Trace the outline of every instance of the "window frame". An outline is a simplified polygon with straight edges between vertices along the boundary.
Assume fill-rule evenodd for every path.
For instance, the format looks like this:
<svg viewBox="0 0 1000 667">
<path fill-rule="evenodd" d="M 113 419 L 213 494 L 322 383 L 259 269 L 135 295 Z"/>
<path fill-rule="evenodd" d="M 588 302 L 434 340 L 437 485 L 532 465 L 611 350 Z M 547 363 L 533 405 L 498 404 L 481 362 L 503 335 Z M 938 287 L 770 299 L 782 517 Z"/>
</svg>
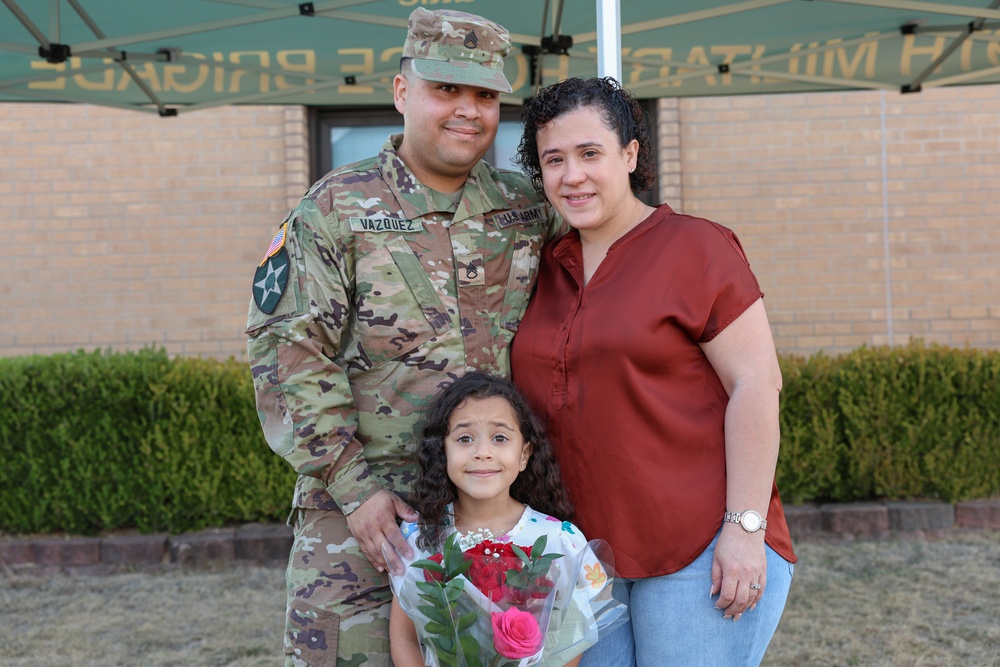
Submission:
<svg viewBox="0 0 1000 667">
<path fill-rule="evenodd" d="M 309 126 L 311 150 L 310 155 L 311 182 L 315 182 L 332 169 L 332 148 L 329 140 L 331 129 L 339 127 L 367 127 L 383 125 L 401 125 L 404 117 L 392 106 L 350 106 L 348 107 L 318 107 L 310 108 Z M 520 122 L 520 106 L 502 104 L 500 110 L 500 122 Z M 492 146 L 483 159 L 493 165 L 494 150 Z M 376 146 L 371 155 L 375 155 L 378 149 Z"/>
<path fill-rule="evenodd" d="M 310 142 L 311 146 L 310 157 L 311 182 L 315 182 L 332 169 L 332 156 L 329 138 L 332 129 L 336 127 L 364 127 L 402 124 L 402 116 L 392 105 L 373 106 L 311 107 L 309 120 Z M 639 99 L 644 110 L 653 159 L 659 161 L 657 99 Z M 500 122 L 520 121 L 521 106 L 501 103 Z M 639 195 L 639 199 L 649 205 L 657 205 L 659 197 L 659 167 L 657 177 L 650 190 Z M 493 164 L 494 150 L 492 146 L 483 159 Z"/>
</svg>

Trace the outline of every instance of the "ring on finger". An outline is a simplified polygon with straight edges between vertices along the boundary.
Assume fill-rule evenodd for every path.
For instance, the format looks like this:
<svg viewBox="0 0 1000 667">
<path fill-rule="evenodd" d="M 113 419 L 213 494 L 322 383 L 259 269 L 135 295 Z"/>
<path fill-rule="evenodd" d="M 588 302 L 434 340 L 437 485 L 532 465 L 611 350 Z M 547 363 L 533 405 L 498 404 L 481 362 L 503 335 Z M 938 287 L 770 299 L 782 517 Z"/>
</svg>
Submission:
<svg viewBox="0 0 1000 667">
<path fill-rule="evenodd" d="M 762 588 L 762 585 L 759 583 L 754 583 L 749 585 L 750 590 L 758 590 Z"/>
</svg>

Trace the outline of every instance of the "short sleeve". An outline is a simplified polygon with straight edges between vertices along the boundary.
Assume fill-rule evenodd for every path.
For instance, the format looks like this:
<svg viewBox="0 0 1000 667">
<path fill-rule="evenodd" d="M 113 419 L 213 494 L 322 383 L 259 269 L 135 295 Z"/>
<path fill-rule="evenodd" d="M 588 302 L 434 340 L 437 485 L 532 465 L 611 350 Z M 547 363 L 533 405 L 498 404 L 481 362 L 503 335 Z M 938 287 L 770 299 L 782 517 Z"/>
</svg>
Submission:
<svg viewBox="0 0 1000 667">
<path fill-rule="evenodd" d="M 684 251 L 676 256 L 679 265 L 676 275 L 679 279 L 676 294 L 681 322 L 692 339 L 700 343 L 709 342 L 763 295 L 756 277 L 752 271 L 741 243 L 732 230 L 711 221 L 680 216 L 683 221 L 678 242 L 683 243 Z"/>
</svg>

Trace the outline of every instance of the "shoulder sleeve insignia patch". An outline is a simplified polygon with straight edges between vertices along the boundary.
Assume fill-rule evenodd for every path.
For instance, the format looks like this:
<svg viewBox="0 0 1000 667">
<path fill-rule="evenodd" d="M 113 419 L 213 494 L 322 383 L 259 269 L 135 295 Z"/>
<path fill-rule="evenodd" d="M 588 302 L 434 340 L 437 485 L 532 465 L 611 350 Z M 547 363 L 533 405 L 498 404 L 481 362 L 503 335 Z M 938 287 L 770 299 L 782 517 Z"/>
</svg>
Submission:
<svg viewBox="0 0 1000 667">
<path fill-rule="evenodd" d="M 255 304 L 264 314 L 271 314 L 277 306 L 287 286 L 289 261 L 287 250 L 279 244 L 274 252 L 269 254 L 255 272 L 252 291 Z"/>
<path fill-rule="evenodd" d="M 275 235 L 270 244 L 259 266 L 263 267 L 267 260 L 275 255 L 283 248 L 287 235 L 288 223 L 286 222 L 281 227 Z"/>
</svg>

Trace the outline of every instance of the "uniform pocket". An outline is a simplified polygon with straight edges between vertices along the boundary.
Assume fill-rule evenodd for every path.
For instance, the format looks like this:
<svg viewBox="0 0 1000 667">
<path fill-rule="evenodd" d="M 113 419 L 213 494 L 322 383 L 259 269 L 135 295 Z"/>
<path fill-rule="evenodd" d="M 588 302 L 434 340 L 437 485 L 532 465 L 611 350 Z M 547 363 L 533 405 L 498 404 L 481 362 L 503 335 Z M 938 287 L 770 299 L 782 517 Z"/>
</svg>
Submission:
<svg viewBox="0 0 1000 667">
<path fill-rule="evenodd" d="M 544 227 L 536 226 L 527 231 L 516 231 L 510 271 L 507 283 L 503 307 L 503 328 L 511 332 L 516 332 L 526 309 L 538 275 L 542 237 L 545 231 Z"/>
<path fill-rule="evenodd" d="M 446 332 L 452 328 L 452 323 L 430 281 L 416 257 L 403 238 L 395 237 L 380 248 L 358 260 L 355 279 L 355 318 L 352 330 L 353 339 L 363 353 L 363 366 L 374 367 L 417 349 L 436 336 Z"/>
<path fill-rule="evenodd" d="M 251 360 L 251 372 L 254 379 L 257 407 L 261 416 L 261 423 L 265 438 L 272 451 L 283 458 L 293 453 L 295 447 L 293 421 L 288 409 L 288 400 L 279 377 L 279 363 L 275 337 L 266 330 L 253 332 L 248 342 L 249 356 Z"/>
<path fill-rule="evenodd" d="M 284 648 L 286 655 L 293 655 L 302 660 L 311 667 L 336 667 L 340 625 L 341 619 L 337 614 L 310 606 L 299 599 L 291 599 L 289 603 L 287 624 Z"/>
</svg>

